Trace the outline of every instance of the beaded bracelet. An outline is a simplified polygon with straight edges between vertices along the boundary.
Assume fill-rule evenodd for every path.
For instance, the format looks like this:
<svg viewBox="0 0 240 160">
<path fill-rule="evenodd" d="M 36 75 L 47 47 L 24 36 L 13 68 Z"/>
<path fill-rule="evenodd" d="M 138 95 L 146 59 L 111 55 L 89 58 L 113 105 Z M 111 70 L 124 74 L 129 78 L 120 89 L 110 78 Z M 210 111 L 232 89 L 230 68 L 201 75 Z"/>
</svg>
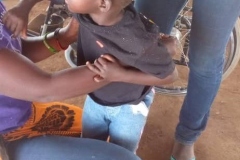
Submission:
<svg viewBox="0 0 240 160">
<path fill-rule="evenodd" d="M 60 52 L 54 48 L 47 43 L 47 35 L 50 33 L 46 33 L 44 37 L 43 42 L 47 49 L 54 54 L 58 52 Z"/>
<path fill-rule="evenodd" d="M 54 36 L 57 44 L 60 49 L 65 50 L 69 47 L 63 47 L 60 43 L 58 38 L 59 32 L 61 28 L 57 28 L 54 32 Z"/>
</svg>

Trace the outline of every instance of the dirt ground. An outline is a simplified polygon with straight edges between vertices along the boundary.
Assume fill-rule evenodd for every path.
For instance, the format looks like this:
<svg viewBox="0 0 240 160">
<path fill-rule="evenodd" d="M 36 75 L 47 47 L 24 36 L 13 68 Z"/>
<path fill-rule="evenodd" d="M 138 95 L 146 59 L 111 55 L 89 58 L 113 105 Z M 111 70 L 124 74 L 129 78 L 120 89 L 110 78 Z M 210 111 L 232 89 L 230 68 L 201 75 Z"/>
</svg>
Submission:
<svg viewBox="0 0 240 160">
<path fill-rule="evenodd" d="M 240 119 L 240 75 L 239 68 L 240 70 L 240 65 L 239 63 L 234 71 L 222 84 L 216 99 L 215 99 L 209 120 L 208 126 L 206 130 L 202 135 L 196 144 L 195 150 L 197 159 L 200 160 L 229 160 L 231 159 L 240 160 L 240 125 L 239 127 Z M 151 109 L 148 119 L 141 141 L 137 154 L 144 160 L 168 160 L 171 153 L 175 128 L 178 121 L 179 111 L 184 98 L 185 97 L 177 97 L 157 95 Z M 38 64 L 44 70 L 51 72 L 69 67 L 64 58 L 64 54 L 57 54 Z M 34 9 L 30 16 L 30 19 L 35 16 L 45 11 L 47 2 L 47 1 L 38 4 Z M 84 96 L 64 101 L 81 106 L 83 106 Z M 17 3 L 17 0 L 5 0 L 4 2 L 8 8 Z"/>
</svg>

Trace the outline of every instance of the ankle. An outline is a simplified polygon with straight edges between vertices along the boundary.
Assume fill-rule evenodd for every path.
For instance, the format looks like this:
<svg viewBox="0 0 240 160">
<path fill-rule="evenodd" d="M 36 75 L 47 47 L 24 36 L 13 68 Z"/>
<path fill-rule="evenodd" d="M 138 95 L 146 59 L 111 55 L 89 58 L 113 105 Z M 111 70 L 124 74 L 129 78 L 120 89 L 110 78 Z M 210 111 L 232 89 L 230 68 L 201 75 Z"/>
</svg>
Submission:
<svg viewBox="0 0 240 160">
<path fill-rule="evenodd" d="M 177 160 L 188 160 L 195 157 L 194 152 L 194 144 L 183 144 L 179 142 L 175 141 L 172 153 L 172 156 Z"/>
</svg>

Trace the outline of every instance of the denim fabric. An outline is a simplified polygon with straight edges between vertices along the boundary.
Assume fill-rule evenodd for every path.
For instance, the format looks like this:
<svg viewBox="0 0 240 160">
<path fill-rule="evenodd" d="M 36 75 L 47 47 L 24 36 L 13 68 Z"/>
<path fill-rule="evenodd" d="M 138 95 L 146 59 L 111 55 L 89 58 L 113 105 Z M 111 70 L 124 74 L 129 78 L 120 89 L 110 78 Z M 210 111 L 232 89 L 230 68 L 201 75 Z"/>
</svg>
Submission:
<svg viewBox="0 0 240 160">
<path fill-rule="evenodd" d="M 11 160 L 114 160 L 139 160 L 141 159 L 131 152 L 119 146 L 105 142 L 100 141 L 91 139 L 75 138 L 71 137 L 53 136 L 42 136 L 34 138 L 26 139 L 22 139 L 17 141 L 11 142 L 6 145 L 8 150 L 9 154 Z"/>
<path fill-rule="evenodd" d="M 154 96 L 154 92 L 152 90 L 145 98 L 145 99 L 138 104 L 134 105 L 128 104 L 114 107 L 104 106 L 96 103 L 88 96 L 85 102 L 83 113 L 83 117 L 82 136 L 85 138 L 92 138 L 106 141 L 109 136 L 109 141 L 113 143 L 121 146 L 133 152 L 136 152 L 142 133 L 143 129 L 145 125 L 150 106 L 152 104 Z"/>
<path fill-rule="evenodd" d="M 208 120 L 210 108 L 219 88 L 221 82 L 225 47 L 229 38 L 229 36 L 236 20 L 240 13 L 240 0 L 194 0 L 193 5 L 193 19 L 190 40 L 190 65 L 189 63 L 190 71 L 188 89 L 180 114 L 180 120 L 177 126 L 175 136 L 176 140 L 184 144 L 190 144 L 194 143 L 205 128 Z M 169 34 L 177 13 L 185 3 L 185 0 L 136 0 L 135 7 L 140 11 L 154 20 L 160 27 L 160 31 Z"/>
</svg>

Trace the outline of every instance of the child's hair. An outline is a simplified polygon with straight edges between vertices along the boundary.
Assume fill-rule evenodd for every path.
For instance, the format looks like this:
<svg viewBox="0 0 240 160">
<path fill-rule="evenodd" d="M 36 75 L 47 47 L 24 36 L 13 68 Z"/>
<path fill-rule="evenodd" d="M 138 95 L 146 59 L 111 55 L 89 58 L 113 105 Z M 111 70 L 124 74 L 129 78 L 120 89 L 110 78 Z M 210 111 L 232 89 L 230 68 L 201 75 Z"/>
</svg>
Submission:
<svg viewBox="0 0 240 160">
<path fill-rule="evenodd" d="M 5 146 L 4 141 L 1 135 L 0 136 L 0 160 L 9 160 L 9 159 Z"/>
</svg>

